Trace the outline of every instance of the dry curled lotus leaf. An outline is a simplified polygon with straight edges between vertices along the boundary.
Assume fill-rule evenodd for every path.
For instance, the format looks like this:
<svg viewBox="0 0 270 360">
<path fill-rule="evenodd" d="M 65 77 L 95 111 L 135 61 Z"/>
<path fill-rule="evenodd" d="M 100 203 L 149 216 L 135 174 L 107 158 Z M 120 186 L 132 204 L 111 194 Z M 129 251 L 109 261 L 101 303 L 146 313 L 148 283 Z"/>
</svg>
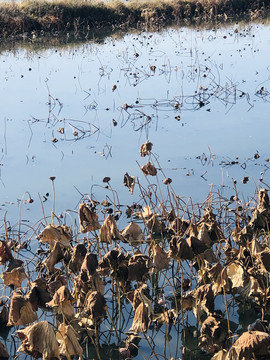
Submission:
<svg viewBox="0 0 270 360">
<path fill-rule="evenodd" d="M 99 234 L 99 241 L 102 242 L 110 244 L 112 243 L 112 240 L 123 240 L 123 236 L 122 236 L 117 228 L 116 222 L 113 216 L 112 215 L 108 215 L 106 219 L 104 221 L 101 227 Z"/>
<path fill-rule="evenodd" d="M 56 338 L 54 331 L 50 324 L 46 321 L 41 321 L 16 332 L 18 336 L 22 342 L 21 346 L 16 350 L 19 352 L 23 352 L 37 359 L 38 358 L 42 357 L 43 360 L 56 359 L 60 359 L 59 347 Z"/>
<path fill-rule="evenodd" d="M 141 145 L 140 151 L 141 157 L 145 157 L 146 155 L 150 155 L 151 149 L 152 151 L 153 144 L 151 142 L 147 141 L 145 143 Z"/>
<path fill-rule="evenodd" d="M 225 287 L 225 291 L 229 291 L 230 289 L 230 285 L 227 273 L 225 268 L 224 268 L 219 262 L 212 266 L 212 268 L 208 271 L 208 275 L 213 284 L 212 288 L 215 296 L 222 292 Z"/>
<path fill-rule="evenodd" d="M 260 189 L 258 193 L 258 198 L 259 202 L 257 208 L 260 213 L 268 213 L 270 209 L 270 205 L 268 191 L 265 189 Z"/>
<path fill-rule="evenodd" d="M 1 310 L 0 313 L 0 327 L 5 326 L 3 327 L 7 326 L 9 314 L 9 312 L 6 306 L 4 305 Z"/>
<path fill-rule="evenodd" d="M 235 262 L 234 262 L 227 266 L 226 270 L 228 277 L 230 280 L 232 284 L 232 288 L 236 288 L 243 287 L 244 285 L 245 274 L 244 271 L 243 267 L 239 264 Z"/>
<path fill-rule="evenodd" d="M 147 303 L 141 302 L 139 306 L 136 309 L 132 325 L 129 331 L 130 332 L 139 333 L 139 332 L 143 333 L 147 332 L 149 326 L 151 322 L 152 314 L 152 310 L 148 305 Z"/>
<path fill-rule="evenodd" d="M 8 326 L 23 325 L 33 322 L 36 320 L 38 320 L 36 312 L 33 309 L 31 304 L 29 300 L 27 299 L 22 295 L 16 292 L 14 292 L 13 297 L 12 295 L 8 321 Z"/>
<path fill-rule="evenodd" d="M 13 255 L 12 257 L 10 246 L 6 243 L 7 242 L 2 240 L 1 242 L 0 240 L 0 264 L 5 264 L 7 260 L 8 261 L 12 259 L 13 259 Z"/>
<path fill-rule="evenodd" d="M 87 252 L 87 250 L 84 244 L 77 244 L 73 249 L 71 258 L 69 263 L 69 267 L 73 273 L 78 273 L 80 270 L 86 254 Z"/>
<path fill-rule="evenodd" d="M 139 252 L 137 252 L 129 259 L 128 266 L 128 280 L 131 281 L 142 281 L 146 279 L 148 275 L 149 271 L 149 257 Z"/>
<path fill-rule="evenodd" d="M 58 314 L 61 314 L 69 321 L 75 317 L 74 308 L 72 304 L 73 300 L 73 298 L 70 293 L 68 289 L 65 285 L 63 285 L 56 291 L 51 301 L 47 303 L 47 306 L 55 309 Z"/>
<path fill-rule="evenodd" d="M 270 339 L 270 335 L 267 333 L 259 331 L 246 331 L 238 338 L 230 349 L 227 355 L 226 360 L 238 360 L 242 359 L 249 360 L 256 358 L 256 359 L 262 356 L 267 356 L 269 359 L 270 351 L 269 353 Z"/>
<path fill-rule="evenodd" d="M 79 205 L 79 215 L 80 229 L 81 233 L 85 233 L 91 231 L 99 230 L 100 229 L 100 225 L 98 220 L 98 216 L 96 212 L 95 211 L 90 209 L 90 207 L 86 204 L 84 203 Z"/>
<path fill-rule="evenodd" d="M 88 278 L 95 273 L 98 266 L 98 262 L 97 255 L 98 254 L 88 253 L 85 257 L 81 266 L 81 269 L 80 276 L 82 280 L 82 281 L 87 282 Z"/>
<path fill-rule="evenodd" d="M 219 350 L 217 353 L 216 352 L 210 360 L 226 360 L 227 352 L 226 350 L 222 349 L 223 350 Z"/>
<path fill-rule="evenodd" d="M 127 295 L 128 300 L 132 303 L 133 310 L 136 311 L 137 308 L 141 303 L 142 302 L 148 305 L 148 306 L 152 313 L 153 312 L 152 305 L 152 301 L 145 293 L 145 292 L 149 292 L 148 286 L 145 284 L 143 284 L 143 285 L 133 291 L 129 292 Z"/>
<path fill-rule="evenodd" d="M 65 356 L 68 359 L 75 355 L 79 356 L 79 359 L 82 359 L 83 351 L 83 350 L 78 341 L 76 332 L 75 332 L 74 328 L 70 325 L 66 325 L 63 323 L 61 323 L 58 328 L 58 332 L 56 334 L 56 338 L 59 344 L 59 350 L 60 354 Z"/>
<path fill-rule="evenodd" d="M 147 176 L 148 175 L 154 176 L 157 175 L 157 170 L 153 164 L 149 162 L 148 161 L 146 165 L 145 163 L 145 165 L 141 167 L 142 172 Z"/>
<path fill-rule="evenodd" d="M 143 241 L 145 240 L 144 234 L 140 226 L 137 224 L 133 222 L 129 222 L 131 223 L 125 228 L 121 231 L 121 235 L 131 244 L 144 242 Z"/>
<path fill-rule="evenodd" d="M 26 276 L 24 268 L 22 266 L 14 268 L 10 271 L 7 271 L 3 272 L 2 277 L 5 285 L 8 286 L 13 285 L 15 289 L 20 287 L 23 280 L 26 279 L 27 276 Z"/>
<path fill-rule="evenodd" d="M 43 262 L 43 263 L 48 270 L 52 273 L 53 272 L 56 270 L 54 266 L 59 262 L 64 259 L 65 256 L 64 251 L 64 247 L 60 242 L 56 242 L 52 245 L 53 247 L 48 256 Z"/>
<path fill-rule="evenodd" d="M 47 308 L 46 303 L 50 301 L 51 301 L 51 295 L 50 295 L 47 283 L 44 279 L 39 278 L 34 281 L 30 283 L 30 289 L 26 297 L 27 297 L 32 305 L 33 309 L 37 311 L 38 307 Z"/>
<path fill-rule="evenodd" d="M 133 194 L 135 185 L 135 177 L 133 176 L 131 176 L 127 173 L 125 173 L 123 183 L 124 186 L 128 187 L 130 195 L 131 194 Z"/>
<path fill-rule="evenodd" d="M 209 249 L 203 242 L 196 237 L 192 236 L 189 236 L 187 239 L 187 243 L 193 251 L 195 255 L 197 255 L 203 253 L 208 249 Z"/>
<path fill-rule="evenodd" d="M 180 236 L 180 237 L 184 236 L 185 233 L 189 227 L 190 223 L 189 221 L 180 219 L 181 218 L 175 218 L 171 223 L 169 229 L 169 231 L 174 233 L 176 236 Z"/>
<path fill-rule="evenodd" d="M 169 245 L 169 251 L 168 256 L 173 259 L 176 260 L 192 260 L 194 257 L 194 253 L 192 249 L 188 244 L 185 238 L 181 238 L 176 236 L 170 240 Z"/>
<path fill-rule="evenodd" d="M 105 254 L 102 259 L 99 263 L 98 271 L 100 274 L 104 276 L 108 275 L 110 271 L 119 269 L 120 266 L 127 263 L 128 259 L 125 255 L 120 247 L 116 247 Z"/>
<path fill-rule="evenodd" d="M 52 247 L 53 247 L 55 242 L 58 242 L 65 247 L 69 247 L 72 239 L 72 235 L 70 227 L 66 225 L 55 226 L 50 224 L 48 224 L 37 237 L 38 240 L 42 243 L 47 243 Z"/>
<path fill-rule="evenodd" d="M 154 267 L 154 271 L 157 272 L 158 272 L 163 269 L 168 269 L 170 260 L 168 256 L 168 253 L 163 250 L 159 245 L 155 244 L 152 248 L 152 260 Z"/>
<path fill-rule="evenodd" d="M 262 265 L 262 269 L 263 269 L 265 273 L 270 272 L 270 251 L 269 249 L 265 249 L 265 250 L 258 254 L 258 258 L 260 261 Z"/>
<path fill-rule="evenodd" d="M 89 315 L 91 320 L 99 321 L 101 319 L 106 315 L 107 305 L 106 306 L 106 301 L 104 297 L 100 292 L 96 291 L 90 291 L 87 295 L 85 301 L 85 309 L 86 311 Z"/>
<path fill-rule="evenodd" d="M 221 322 L 211 315 L 206 318 L 206 319 L 202 324 L 200 331 L 199 344 L 200 348 L 205 351 L 209 353 L 213 353 L 217 351 L 218 350 L 222 349 L 224 340 L 225 340 L 226 334 L 224 330 L 222 328 L 220 324 L 220 323 Z"/>
<path fill-rule="evenodd" d="M 209 315 L 213 314 L 214 310 L 214 299 L 215 301 L 213 289 L 211 284 L 207 284 L 201 286 L 195 290 L 194 290 L 193 294 L 192 294 L 195 300 L 195 302 L 193 306 L 193 312 L 197 319 L 201 319 L 200 318 L 203 313 L 204 312 Z"/>
<path fill-rule="evenodd" d="M 163 229 L 162 223 L 161 222 L 158 218 L 158 216 L 157 214 L 153 214 L 146 222 L 146 225 L 150 232 L 156 234 L 161 234 Z"/>
<path fill-rule="evenodd" d="M 168 309 L 164 311 L 156 320 L 157 321 L 160 323 L 165 324 L 175 324 L 178 317 L 177 313 L 175 309 Z"/>
</svg>

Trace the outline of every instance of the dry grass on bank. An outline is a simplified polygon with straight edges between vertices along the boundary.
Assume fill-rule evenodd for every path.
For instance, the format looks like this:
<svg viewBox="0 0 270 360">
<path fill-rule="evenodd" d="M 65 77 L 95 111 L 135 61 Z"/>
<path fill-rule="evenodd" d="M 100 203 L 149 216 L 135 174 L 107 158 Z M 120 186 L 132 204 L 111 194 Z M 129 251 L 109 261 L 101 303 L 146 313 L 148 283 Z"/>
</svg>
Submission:
<svg viewBox="0 0 270 360">
<path fill-rule="evenodd" d="M 270 0 L 203 0 L 199 1 L 191 0 L 161 0 L 141 1 L 135 0 L 127 2 L 119 1 L 111 1 L 107 2 L 99 1 L 73 1 L 69 0 L 51 1 L 35 1 L 31 0 L 18 3 L 0 3 L 0 35 L 2 39 L 12 36 L 21 36 L 27 33 L 35 32 L 39 34 L 44 32 L 54 34 L 72 32 L 84 34 L 95 29 L 101 29 L 109 26 L 112 30 L 133 28 L 146 29 L 157 29 L 170 24 L 176 24 L 183 25 L 207 23 L 215 21 L 223 22 L 235 19 L 238 20 L 244 18 L 248 20 L 267 17 L 270 11 Z"/>
</svg>

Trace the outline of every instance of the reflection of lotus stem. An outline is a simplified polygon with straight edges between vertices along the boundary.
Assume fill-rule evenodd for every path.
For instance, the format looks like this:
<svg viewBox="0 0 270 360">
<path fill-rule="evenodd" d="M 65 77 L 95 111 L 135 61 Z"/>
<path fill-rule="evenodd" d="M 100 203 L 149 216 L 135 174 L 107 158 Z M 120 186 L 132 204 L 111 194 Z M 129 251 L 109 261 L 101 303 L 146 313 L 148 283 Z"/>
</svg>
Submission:
<svg viewBox="0 0 270 360">
<path fill-rule="evenodd" d="M 54 179 L 55 179 L 54 177 L 50 177 L 51 182 L 52 180 L 53 194 L 53 206 L 51 214 L 52 220 L 52 224 L 54 227 L 54 223 L 55 207 L 55 192 Z"/>
<path fill-rule="evenodd" d="M 179 264 L 181 271 L 181 310 L 182 324 L 184 337 L 185 339 L 185 329 L 184 322 L 183 305 L 183 276 L 184 276 L 183 272 L 183 268 L 182 263 L 180 258 L 179 263 Z"/>
<path fill-rule="evenodd" d="M 106 310 L 107 314 L 110 319 L 112 326 L 115 331 L 118 338 L 120 344 L 120 336 L 117 331 L 116 326 L 112 317 L 111 316 L 109 311 L 108 308 Z"/>
<path fill-rule="evenodd" d="M 175 304 L 177 315 L 178 317 L 178 310 L 177 299 L 175 291 L 173 286 L 171 282 L 168 277 L 167 277 L 163 271 L 162 270 L 162 274 L 164 277 L 168 282 L 172 289 L 172 291 L 174 295 Z"/>
<path fill-rule="evenodd" d="M 117 295 L 118 307 L 119 315 L 118 319 L 119 335 L 119 340 L 121 340 L 121 301 L 120 290 L 120 286 L 118 282 L 117 283 Z"/>
<path fill-rule="evenodd" d="M 97 341 L 97 345 L 96 343 L 91 335 L 90 336 L 92 342 L 94 346 L 99 360 L 102 360 L 100 355 L 99 348 L 98 339 L 97 324 L 96 320 L 94 320 L 95 330 L 95 337 Z"/>
</svg>

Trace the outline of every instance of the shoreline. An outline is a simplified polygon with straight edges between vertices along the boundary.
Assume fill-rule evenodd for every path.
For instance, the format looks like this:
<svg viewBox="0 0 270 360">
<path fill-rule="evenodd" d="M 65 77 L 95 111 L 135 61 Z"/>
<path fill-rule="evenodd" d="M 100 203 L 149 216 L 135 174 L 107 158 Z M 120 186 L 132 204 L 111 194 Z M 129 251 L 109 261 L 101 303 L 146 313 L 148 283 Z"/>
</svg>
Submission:
<svg viewBox="0 0 270 360">
<path fill-rule="evenodd" d="M 221 1 L 214 0 L 208 1 L 165 0 L 157 1 L 132 1 L 128 2 L 118 1 L 101 2 L 85 1 L 74 2 L 69 0 L 45 1 L 34 1 L 30 0 L 17 3 L 0 3 L 0 40 L 6 40 L 23 39 L 46 36 L 55 37 L 71 35 L 76 38 L 90 38 L 92 33 L 106 30 L 112 33 L 117 31 L 140 30 L 155 31 L 160 30 L 167 26 L 189 26 L 194 25 L 198 26 L 210 24 L 224 24 L 236 21 L 247 21 L 264 20 L 268 18 L 270 13 L 270 0 L 246 1 L 229 0 Z"/>
</svg>

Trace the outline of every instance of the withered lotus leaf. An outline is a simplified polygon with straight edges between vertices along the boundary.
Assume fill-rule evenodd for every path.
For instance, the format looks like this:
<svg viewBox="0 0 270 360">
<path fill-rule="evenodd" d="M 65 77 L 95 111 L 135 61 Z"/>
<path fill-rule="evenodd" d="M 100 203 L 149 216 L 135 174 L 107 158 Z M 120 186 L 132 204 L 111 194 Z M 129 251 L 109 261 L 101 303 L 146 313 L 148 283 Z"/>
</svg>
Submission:
<svg viewBox="0 0 270 360">
<path fill-rule="evenodd" d="M 0 326 L 7 326 L 9 314 L 9 312 L 6 306 L 4 305 L 1 310 L 0 313 Z"/>
<path fill-rule="evenodd" d="M 69 247 L 72 239 L 72 233 L 70 228 L 66 225 L 55 226 L 50 224 L 49 223 L 37 237 L 38 240 L 42 243 L 47 243 L 52 247 L 53 247 L 55 242 L 58 242 L 65 247 Z"/>
<path fill-rule="evenodd" d="M 257 207 L 258 211 L 261 213 L 265 213 L 269 212 L 270 208 L 270 205 L 268 191 L 265 189 L 260 189 L 258 193 L 258 197 L 259 203 Z"/>
<path fill-rule="evenodd" d="M 30 283 L 30 289 L 26 297 L 30 302 L 34 310 L 37 311 L 38 307 L 41 307 L 46 308 L 46 303 L 50 301 L 51 301 L 51 295 L 50 295 L 47 283 L 44 279 L 39 278 L 34 281 Z"/>
<path fill-rule="evenodd" d="M 112 215 L 108 215 L 106 219 L 104 221 L 101 227 L 99 234 L 99 241 L 102 242 L 110 244 L 112 243 L 112 240 L 123 240 L 123 236 L 120 233 L 117 228 L 116 222 L 113 216 Z"/>
<path fill-rule="evenodd" d="M 154 267 L 154 271 L 157 272 L 158 272 L 163 269 L 168 269 L 170 260 L 168 256 L 168 253 L 163 250 L 159 245 L 155 244 L 152 248 L 152 250 L 153 260 L 152 260 Z"/>
<path fill-rule="evenodd" d="M 145 284 L 142 285 L 133 291 L 130 291 L 127 295 L 128 300 L 132 303 L 133 310 L 136 311 L 137 308 L 141 303 L 142 302 L 148 305 L 150 311 L 153 313 L 152 305 L 152 301 L 145 293 L 149 292 L 148 286 Z"/>
<path fill-rule="evenodd" d="M 133 176 L 131 176 L 127 173 L 125 173 L 124 178 L 123 185 L 127 187 L 128 187 L 130 195 L 131 194 L 133 194 L 135 185 L 135 177 Z"/>
<path fill-rule="evenodd" d="M 169 229 L 169 231 L 173 233 L 177 236 L 181 236 L 180 237 L 184 236 L 185 233 L 188 228 L 189 228 L 190 222 L 186 220 L 183 220 L 179 218 L 175 218 L 171 223 Z"/>
<path fill-rule="evenodd" d="M 270 272 L 270 251 L 269 249 L 265 249 L 265 250 L 258 254 L 258 257 L 261 262 L 261 264 L 264 266 L 262 267 L 265 272 Z"/>
<path fill-rule="evenodd" d="M 249 360 L 256 358 L 256 359 L 263 356 L 267 356 L 268 359 L 270 354 L 269 348 L 270 344 L 270 335 L 267 333 L 259 331 L 246 331 L 238 338 L 230 349 L 227 355 L 226 360 L 238 360 L 242 359 Z"/>
<path fill-rule="evenodd" d="M 144 234 L 140 226 L 137 224 L 133 222 L 130 222 L 130 223 L 126 228 L 121 231 L 121 235 L 131 244 L 134 244 L 143 242 L 145 239 Z"/>
<path fill-rule="evenodd" d="M 72 303 L 74 300 L 67 287 L 63 285 L 58 289 L 54 295 L 52 300 L 51 301 L 47 303 L 47 306 L 55 309 L 57 313 L 63 315 L 67 321 L 69 321 L 75 317 L 74 308 L 72 305 Z"/>
<path fill-rule="evenodd" d="M 10 271 L 7 271 L 3 272 L 2 277 L 5 285 L 8 286 L 13 285 L 15 289 L 20 287 L 23 280 L 26 279 L 27 276 L 26 276 L 24 268 L 21 266 L 19 267 L 14 268 Z"/>
<path fill-rule="evenodd" d="M 75 332 L 74 328 L 70 325 L 66 325 L 63 323 L 61 323 L 58 328 L 58 332 L 56 334 L 56 338 L 59 344 L 59 351 L 61 355 L 63 355 L 69 359 L 71 358 L 71 356 L 75 355 L 79 356 L 79 359 L 82 359 L 83 350 L 78 341 L 76 332 Z"/>
<path fill-rule="evenodd" d="M 9 355 L 1 341 L 0 342 L 0 359 L 8 359 L 9 357 Z"/>
<path fill-rule="evenodd" d="M 226 360 L 227 352 L 227 351 L 223 349 L 221 350 L 220 350 L 215 354 L 213 356 L 210 360 Z"/>
<path fill-rule="evenodd" d="M 149 162 L 148 161 L 146 165 L 145 163 L 145 165 L 141 167 L 142 172 L 147 176 L 148 175 L 154 176 L 157 175 L 157 170 L 153 164 Z"/>
<path fill-rule="evenodd" d="M 102 259 L 99 263 L 98 272 L 103 275 L 108 275 L 111 270 L 115 270 L 124 263 L 128 263 L 128 259 L 123 252 L 120 247 L 116 247 L 105 254 Z"/>
<path fill-rule="evenodd" d="M 141 146 L 140 151 L 141 157 L 145 157 L 146 155 L 150 155 L 151 149 L 152 151 L 153 144 L 151 142 L 147 141 L 142 145 Z"/>
<path fill-rule="evenodd" d="M 77 244 L 73 250 L 70 262 L 69 263 L 69 267 L 73 273 L 78 273 L 80 270 L 86 254 L 87 252 L 86 248 L 84 244 Z"/>
<path fill-rule="evenodd" d="M 131 281 L 135 281 L 133 280 L 139 281 L 143 281 L 147 278 L 149 271 L 149 257 L 139 252 L 137 252 L 129 259 L 128 266 L 128 280 Z"/>
<path fill-rule="evenodd" d="M 101 320 L 105 315 L 107 310 L 106 301 L 103 295 L 100 293 L 96 291 L 92 291 L 87 294 L 85 302 L 85 309 L 87 313 L 89 313 L 91 319 L 97 321 Z"/>
<path fill-rule="evenodd" d="M 22 342 L 21 346 L 16 350 L 19 352 L 23 352 L 35 358 L 35 359 L 40 358 L 44 360 L 55 359 L 60 359 L 59 347 L 56 338 L 56 336 L 50 324 L 46 321 L 41 321 L 16 332 L 18 336 Z"/>
<path fill-rule="evenodd" d="M 193 292 L 193 296 L 195 300 L 195 306 L 193 306 L 193 311 L 195 316 L 196 316 L 199 320 L 204 311 L 207 315 L 209 315 L 213 314 L 214 310 L 214 295 L 213 291 L 212 286 L 211 284 L 207 284 L 199 287 L 195 290 Z"/>
<path fill-rule="evenodd" d="M 193 236 L 191 236 L 187 238 L 187 243 L 190 247 L 196 256 L 197 255 L 205 252 L 208 248 L 204 243 L 197 238 Z"/>
<path fill-rule="evenodd" d="M 206 319 L 202 324 L 200 331 L 199 344 L 202 350 L 206 351 L 209 353 L 213 353 L 217 351 L 218 350 L 222 349 L 224 340 L 225 340 L 226 334 L 225 332 L 220 325 L 220 321 L 218 320 L 214 317 L 210 315 Z"/>
<path fill-rule="evenodd" d="M 11 297 L 11 302 L 8 320 L 8 326 L 23 325 L 25 325 L 35 321 L 36 320 L 38 320 L 36 312 L 33 309 L 31 304 L 29 300 L 27 299 L 22 295 L 20 293 L 14 292 L 12 298 Z"/>
<path fill-rule="evenodd" d="M 135 215 L 142 219 L 147 219 L 151 218 L 151 217 L 153 214 L 151 209 L 149 205 L 148 205 L 144 207 L 143 208 L 143 209 L 134 213 L 134 215 Z"/>
<path fill-rule="evenodd" d="M 183 238 L 175 236 L 170 240 L 169 245 L 169 251 L 168 256 L 173 259 L 176 260 L 192 260 L 195 256 L 193 251 L 192 249 L 187 242 L 185 238 Z"/>
<path fill-rule="evenodd" d="M 147 332 L 149 326 L 151 322 L 152 312 L 147 303 L 141 302 L 139 306 L 136 309 L 132 325 L 129 331 L 130 332 L 139 333 L 139 332 L 143 333 Z"/>
<path fill-rule="evenodd" d="M 3 241 L 0 241 L 0 264 L 5 264 L 7 260 L 8 261 L 12 259 L 14 259 L 13 258 L 10 247 L 8 245 L 6 242 L 6 241 L 1 240 Z"/>
<path fill-rule="evenodd" d="M 43 262 L 43 263 L 46 267 L 51 273 L 55 271 L 55 270 L 54 266 L 63 259 L 64 259 L 65 256 L 64 251 L 64 247 L 60 242 L 56 242 L 51 246 L 53 246 L 52 250 L 48 256 Z"/>
<path fill-rule="evenodd" d="M 158 218 L 158 216 L 157 214 L 153 214 L 146 222 L 146 225 L 150 232 L 156 234 L 161 234 L 163 229 L 162 223 L 161 222 Z"/>
<path fill-rule="evenodd" d="M 231 287 L 229 281 L 227 273 L 225 268 L 224 268 L 219 262 L 212 266 L 212 268 L 208 271 L 208 275 L 213 284 L 212 288 L 215 296 L 222 292 L 225 287 L 225 291 L 229 291 Z"/>
<path fill-rule="evenodd" d="M 166 309 L 156 320 L 157 322 L 165 324 L 175 324 L 176 321 L 178 317 L 177 313 L 175 309 Z"/>
<path fill-rule="evenodd" d="M 98 217 L 97 213 L 93 210 L 91 210 L 89 206 L 84 203 L 79 205 L 79 215 L 80 229 L 81 233 L 85 233 L 91 231 L 99 230 L 100 229 L 100 225 L 98 221 Z"/>
<path fill-rule="evenodd" d="M 239 264 L 234 262 L 229 265 L 228 265 L 226 269 L 228 277 L 232 283 L 232 288 L 244 287 L 244 282 L 245 276 L 243 267 Z"/>
<path fill-rule="evenodd" d="M 84 282 L 86 282 L 87 281 L 89 276 L 93 275 L 95 273 L 98 266 L 98 262 L 97 255 L 98 254 L 88 253 L 85 257 L 82 264 L 81 269 L 81 277 Z"/>
</svg>

